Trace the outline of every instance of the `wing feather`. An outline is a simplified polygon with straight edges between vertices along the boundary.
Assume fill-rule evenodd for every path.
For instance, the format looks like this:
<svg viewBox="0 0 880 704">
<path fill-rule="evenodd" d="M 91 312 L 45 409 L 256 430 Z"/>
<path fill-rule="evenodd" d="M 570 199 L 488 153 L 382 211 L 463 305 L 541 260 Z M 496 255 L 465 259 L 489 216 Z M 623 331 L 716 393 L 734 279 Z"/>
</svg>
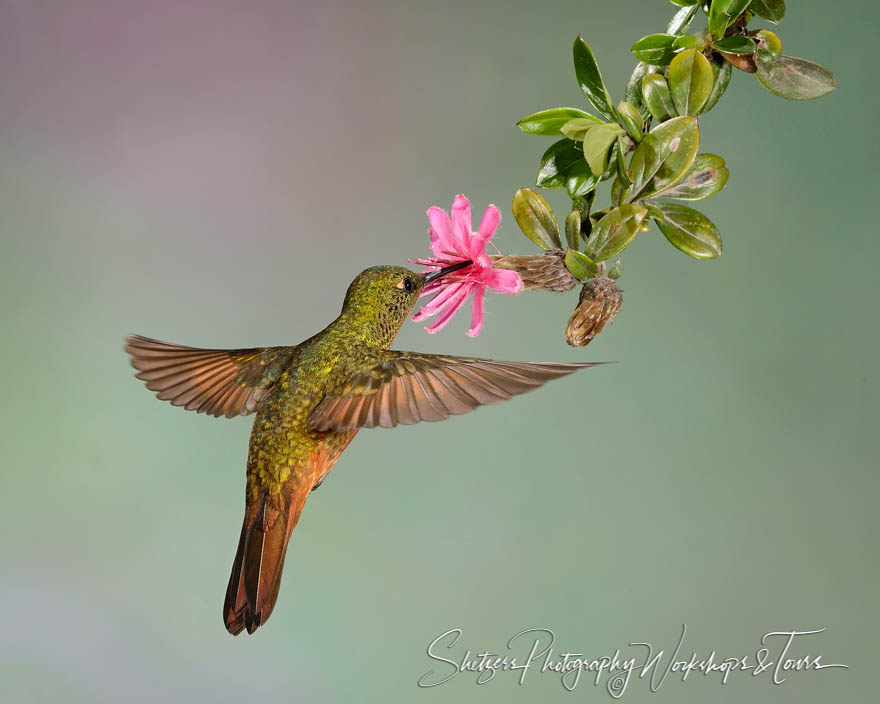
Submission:
<svg viewBox="0 0 880 704">
<path fill-rule="evenodd" d="M 363 427 L 391 427 L 423 421 L 437 421 L 473 410 L 482 405 L 498 403 L 541 386 L 545 382 L 593 365 L 593 363 L 543 363 L 513 362 L 400 352 L 385 352 L 344 381 L 335 393 L 328 394 L 316 407 L 308 418 L 310 428 L 321 431 L 353 429 Z"/>
<path fill-rule="evenodd" d="M 131 356 L 132 366 L 139 371 L 136 377 L 144 381 L 148 389 L 156 392 L 158 398 L 196 412 L 228 417 L 251 414 L 293 358 L 296 347 L 275 347 L 225 350 L 192 348 L 134 335 L 126 338 L 126 350 Z"/>
<path fill-rule="evenodd" d="M 429 383 L 426 375 L 413 375 L 408 378 L 412 386 L 419 389 L 416 395 L 416 402 L 419 407 L 420 414 L 424 420 L 431 421 L 439 421 L 448 418 L 449 414 L 441 399 L 437 397 Z"/>
</svg>

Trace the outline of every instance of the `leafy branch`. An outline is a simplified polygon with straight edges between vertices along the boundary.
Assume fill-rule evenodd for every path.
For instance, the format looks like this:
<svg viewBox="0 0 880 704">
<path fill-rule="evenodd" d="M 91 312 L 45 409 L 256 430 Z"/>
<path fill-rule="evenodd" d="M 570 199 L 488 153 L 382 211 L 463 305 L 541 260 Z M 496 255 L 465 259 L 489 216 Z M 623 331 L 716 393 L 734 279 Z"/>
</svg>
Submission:
<svg viewBox="0 0 880 704">
<path fill-rule="evenodd" d="M 615 104 L 603 80 L 594 53 L 580 35 L 572 45 L 576 80 L 595 114 L 573 107 L 551 108 L 525 117 L 516 124 L 526 134 L 559 138 L 543 153 L 535 184 L 542 189 L 565 189 L 573 202 L 562 229 L 550 205 L 537 191 L 521 187 L 513 198 L 513 214 L 524 234 L 548 254 L 545 274 L 535 276 L 536 262 L 529 263 L 534 288 L 541 288 L 541 280 L 553 280 L 559 291 L 559 268 L 564 265 L 572 289 L 578 281 L 587 281 L 565 337 L 573 345 L 587 344 L 610 318 L 590 322 L 593 331 L 571 327 L 583 323 L 584 311 L 606 310 L 613 318 L 620 306 L 620 289 L 608 282 L 621 274 L 620 258 L 606 271 L 606 261 L 619 256 L 652 221 L 674 247 L 696 259 L 713 259 L 723 252 L 720 231 L 702 212 L 676 201 L 694 202 L 712 197 L 724 188 L 729 174 L 722 156 L 700 152 L 699 117 L 715 107 L 727 88 L 734 68 L 754 75 L 758 83 L 774 94 L 792 100 L 815 99 L 837 88 L 833 73 L 811 61 L 783 55 L 781 39 L 772 30 L 748 28 L 755 18 L 776 24 L 785 16 L 785 0 L 669 0 L 678 7 L 665 32 L 643 36 L 631 48 L 639 62 L 625 88 L 624 99 Z M 610 205 L 593 209 L 598 185 L 611 180 Z M 701 10 L 706 18 L 706 28 L 687 34 Z M 515 268 L 514 260 L 535 259 L 513 256 L 496 261 L 496 266 Z M 610 296 L 611 305 L 595 299 L 595 295 Z"/>
</svg>

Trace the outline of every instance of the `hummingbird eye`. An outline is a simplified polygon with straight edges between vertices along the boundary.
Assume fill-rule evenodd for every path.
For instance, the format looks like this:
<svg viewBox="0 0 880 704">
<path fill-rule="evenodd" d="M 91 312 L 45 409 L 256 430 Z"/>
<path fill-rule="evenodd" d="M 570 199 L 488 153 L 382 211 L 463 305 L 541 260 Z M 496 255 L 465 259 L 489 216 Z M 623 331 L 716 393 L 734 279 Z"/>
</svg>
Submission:
<svg viewBox="0 0 880 704">
<path fill-rule="evenodd" d="M 403 289 L 407 292 L 413 292 L 415 285 L 412 279 L 406 276 L 403 281 Z"/>
</svg>

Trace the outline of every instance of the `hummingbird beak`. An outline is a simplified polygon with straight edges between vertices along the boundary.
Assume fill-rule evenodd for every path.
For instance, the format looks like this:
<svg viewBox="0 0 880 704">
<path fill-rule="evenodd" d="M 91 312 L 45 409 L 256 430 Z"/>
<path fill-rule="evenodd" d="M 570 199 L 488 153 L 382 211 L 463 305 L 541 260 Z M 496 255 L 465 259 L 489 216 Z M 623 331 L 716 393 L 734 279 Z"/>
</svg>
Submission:
<svg viewBox="0 0 880 704">
<path fill-rule="evenodd" d="M 472 260 L 465 260 L 443 268 L 439 270 L 426 274 L 424 280 L 425 284 L 442 277 L 448 274 L 462 269 L 473 264 Z"/>
</svg>

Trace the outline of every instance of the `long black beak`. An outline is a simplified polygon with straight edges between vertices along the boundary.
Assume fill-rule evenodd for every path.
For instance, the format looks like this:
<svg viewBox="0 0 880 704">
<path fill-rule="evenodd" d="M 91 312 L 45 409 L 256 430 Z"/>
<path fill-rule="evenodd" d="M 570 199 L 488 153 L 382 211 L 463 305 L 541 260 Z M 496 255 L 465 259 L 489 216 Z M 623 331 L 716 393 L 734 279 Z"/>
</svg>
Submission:
<svg viewBox="0 0 880 704">
<path fill-rule="evenodd" d="M 430 273 L 426 275 L 424 280 L 425 284 L 442 277 L 448 274 L 462 269 L 473 264 L 472 260 L 465 260 L 443 268 L 439 270 Z"/>
</svg>

